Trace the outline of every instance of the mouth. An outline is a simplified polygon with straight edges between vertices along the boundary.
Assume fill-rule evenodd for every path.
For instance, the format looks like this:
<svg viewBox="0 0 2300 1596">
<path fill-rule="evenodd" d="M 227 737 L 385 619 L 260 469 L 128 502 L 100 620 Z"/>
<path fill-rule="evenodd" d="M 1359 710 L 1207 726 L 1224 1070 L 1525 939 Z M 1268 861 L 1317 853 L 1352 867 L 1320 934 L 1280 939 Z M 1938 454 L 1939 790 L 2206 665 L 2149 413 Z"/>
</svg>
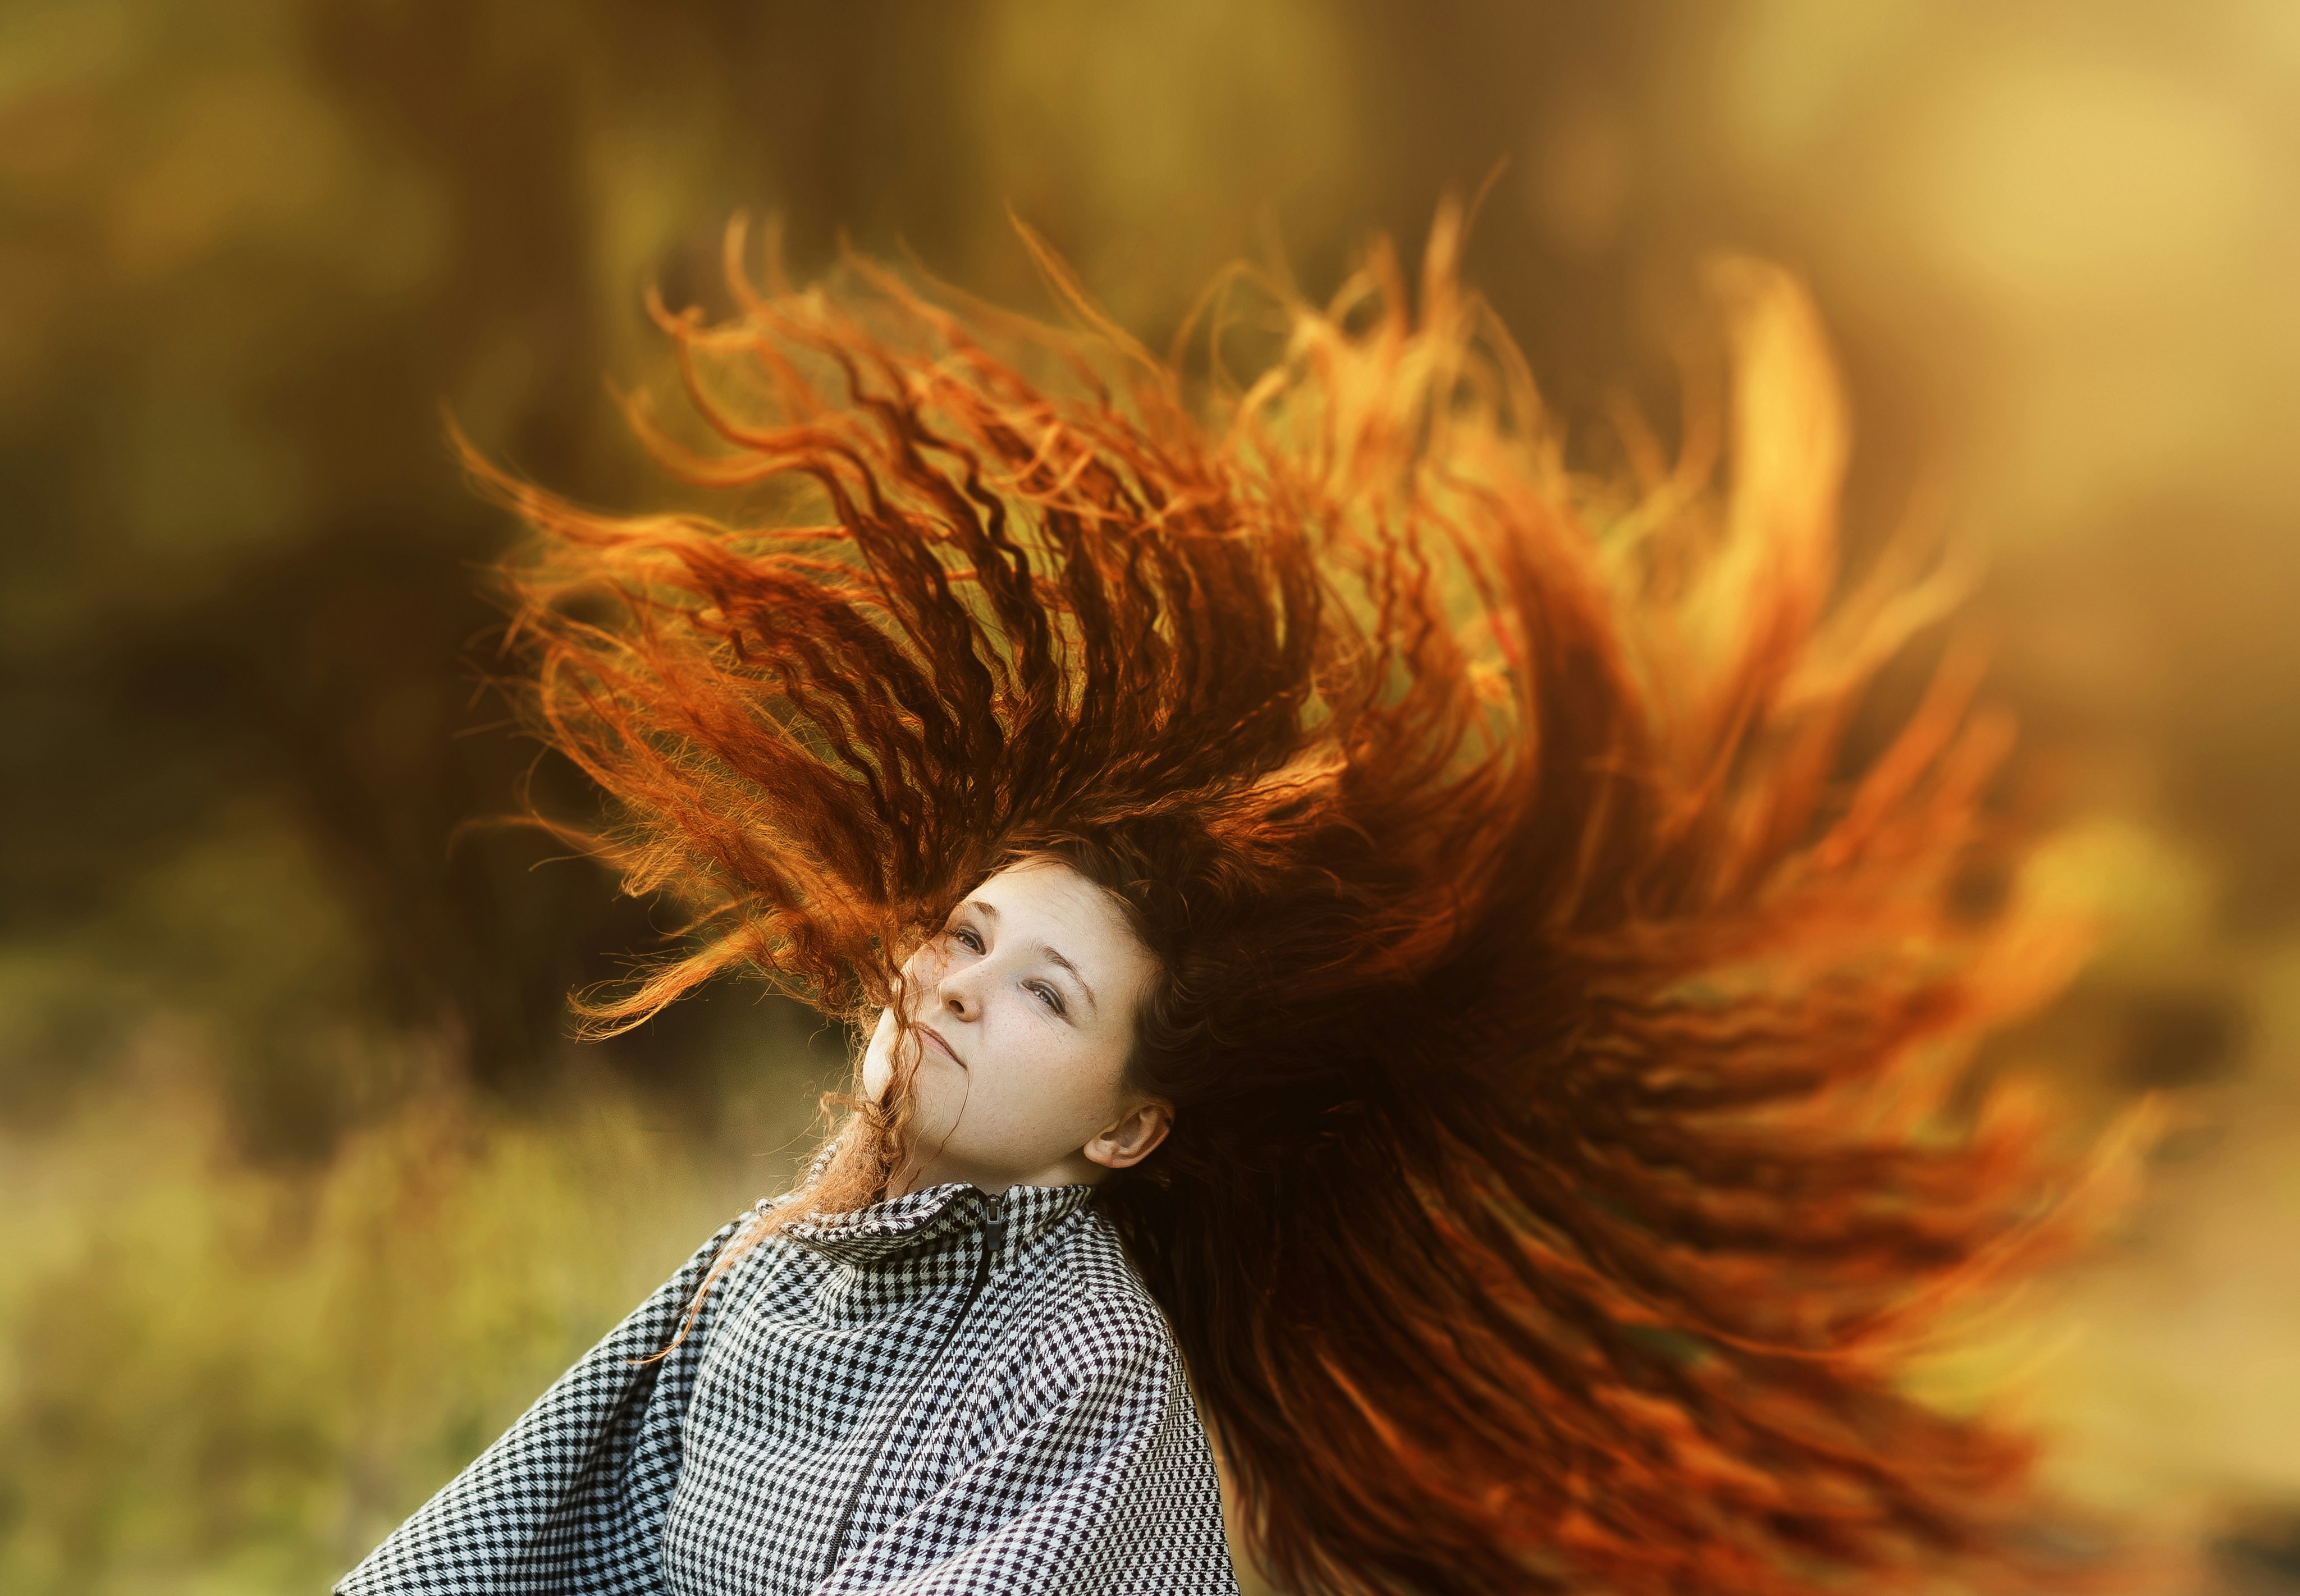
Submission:
<svg viewBox="0 0 2300 1596">
<path fill-rule="evenodd" d="M 920 1024 L 913 1027 L 925 1037 L 929 1045 L 938 1051 L 953 1063 L 964 1069 L 966 1066 L 941 1034 L 929 1026 Z"/>
</svg>

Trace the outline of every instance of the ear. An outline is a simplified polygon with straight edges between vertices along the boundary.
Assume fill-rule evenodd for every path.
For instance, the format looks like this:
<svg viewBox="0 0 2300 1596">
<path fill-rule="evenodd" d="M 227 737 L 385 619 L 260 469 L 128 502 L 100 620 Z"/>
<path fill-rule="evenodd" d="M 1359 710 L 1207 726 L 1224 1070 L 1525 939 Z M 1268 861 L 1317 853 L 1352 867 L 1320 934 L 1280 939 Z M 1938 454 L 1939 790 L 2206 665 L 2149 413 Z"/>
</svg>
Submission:
<svg viewBox="0 0 2300 1596">
<path fill-rule="evenodd" d="M 1088 1160 L 1112 1169 L 1124 1169 L 1138 1163 L 1162 1144 L 1171 1127 L 1173 1107 L 1163 1100 L 1151 1099 L 1139 1103 L 1088 1143 L 1082 1151 Z"/>
</svg>

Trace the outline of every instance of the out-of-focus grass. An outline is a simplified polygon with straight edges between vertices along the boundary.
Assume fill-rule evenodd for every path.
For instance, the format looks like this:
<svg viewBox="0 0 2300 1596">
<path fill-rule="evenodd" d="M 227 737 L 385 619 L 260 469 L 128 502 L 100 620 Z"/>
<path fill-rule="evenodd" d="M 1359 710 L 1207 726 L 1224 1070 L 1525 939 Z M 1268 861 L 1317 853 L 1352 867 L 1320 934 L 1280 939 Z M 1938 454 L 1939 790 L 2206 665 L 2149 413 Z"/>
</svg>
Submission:
<svg viewBox="0 0 2300 1596">
<path fill-rule="evenodd" d="M 512 1116 L 447 1084 L 418 1090 L 391 1116 L 351 1135 L 323 1169 L 265 1169 L 238 1156 L 186 1035 L 159 1026 L 134 1040 L 133 1089 L 94 1101 L 43 1138 L 0 1143 L 0 1590 L 19 1593 L 286 1592 L 321 1589 L 471 1456 L 747 1196 L 759 1174 L 650 1128 L 640 1102 L 604 1081 L 586 1084 L 542 1117 Z"/>
</svg>

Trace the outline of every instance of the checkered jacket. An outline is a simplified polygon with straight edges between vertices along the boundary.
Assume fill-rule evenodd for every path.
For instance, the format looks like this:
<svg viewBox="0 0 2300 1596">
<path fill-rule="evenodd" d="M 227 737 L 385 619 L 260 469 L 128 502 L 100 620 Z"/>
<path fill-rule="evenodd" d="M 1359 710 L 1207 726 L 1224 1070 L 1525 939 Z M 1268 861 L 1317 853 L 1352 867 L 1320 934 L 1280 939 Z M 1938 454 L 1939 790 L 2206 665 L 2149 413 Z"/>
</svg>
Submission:
<svg viewBox="0 0 2300 1596">
<path fill-rule="evenodd" d="M 1210 1453 L 1164 1321 L 1082 1186 L 1017 1187 L 995 1199 L 969 1185 L 944 1185 L 848 1214 L 799 1222 L 741 1257 L 714 1285 L 688 1337 L 668 1357 L 646 1363 L 675 1337 L 697 1286 L 741 1222 L 731 1224 L 553 1386 L 511 1429 L 338 1584 L 338 1596 L 765 1596 L 1023 1592 L 1135 1596 L 1236 1592 Z"/>
</svg>

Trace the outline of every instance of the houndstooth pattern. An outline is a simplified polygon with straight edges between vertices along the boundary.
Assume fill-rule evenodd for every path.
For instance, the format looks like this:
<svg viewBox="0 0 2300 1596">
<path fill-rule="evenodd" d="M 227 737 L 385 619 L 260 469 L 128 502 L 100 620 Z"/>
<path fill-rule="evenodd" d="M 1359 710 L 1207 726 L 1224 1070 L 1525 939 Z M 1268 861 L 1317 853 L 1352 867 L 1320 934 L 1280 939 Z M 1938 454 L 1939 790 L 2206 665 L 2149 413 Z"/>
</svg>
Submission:
<svg viewBox="0 0 2300 1596">
<path fill-rule="evenodd" d="M 508 1432 L 338 1584 L 338 1596 L 951 1596 L 1015 1592 L 1101 1596 L 1236 1592 L 1211 1456 L 1165 1324 L 1083 1186 L 1017 1187 L 995 1199 L 969 1185 L 945 1185 L 838 1217 L 810 1217 L 744 1255 L 714 1286 L 688 1338 L 667 1357 L 647 1362 L 676 1336 L 697 1286 L 742 1221 L 729 1225 L 550 1389 Z"/>
</svg>

